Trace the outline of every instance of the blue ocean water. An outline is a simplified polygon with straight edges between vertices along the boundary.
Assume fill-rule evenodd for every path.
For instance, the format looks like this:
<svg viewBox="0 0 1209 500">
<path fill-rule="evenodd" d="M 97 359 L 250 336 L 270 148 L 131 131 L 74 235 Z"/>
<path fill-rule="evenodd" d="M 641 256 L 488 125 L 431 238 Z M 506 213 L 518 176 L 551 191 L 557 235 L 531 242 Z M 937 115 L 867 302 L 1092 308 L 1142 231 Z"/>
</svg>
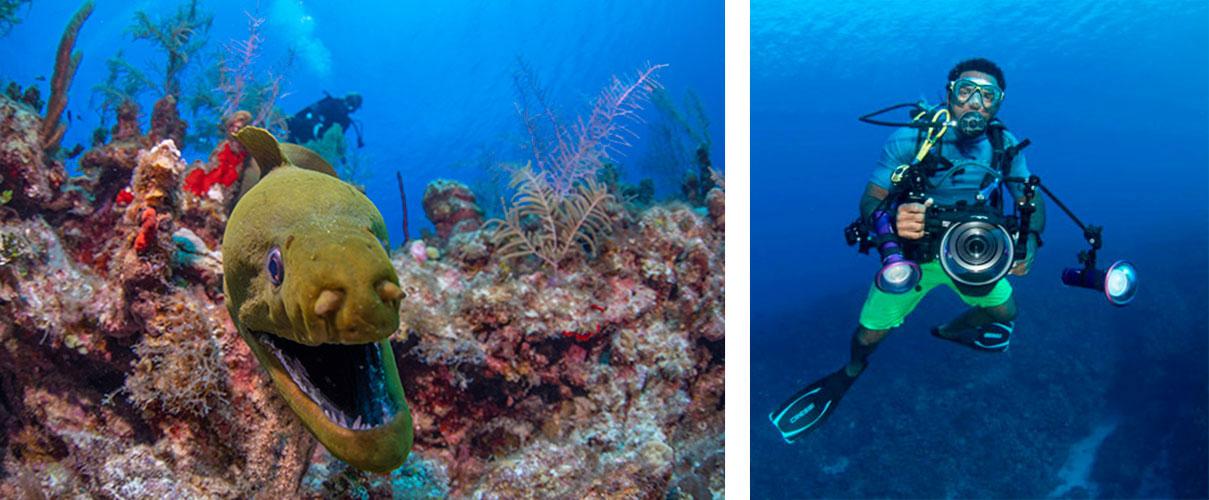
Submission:
<svg viewBox="0 0 1209 500">
<path fill-rule="evenodd" d="M 723 10 L 720 2 L 669 1 L 644 4 L 546 1 L 498 2 L 469 0 L 453 2 L 303 2 L 298 0 L 198 1 L 198 9 L 214 15 L 207 45 L 185 71 L 186 85 L 231 43 L 248 37 L 248 13 L 265 20 L 259 30 L 264 42 L 255 64 L 257 78 L 284 75 L 280 109 L 292 114 L 323 97 L 325 91 L 337 97 L 359 91 L 365 104 L 351 116 L 363 126 L 365 147 L 356 151 L 366 168 L 361 181 L 385 217 L 394 244 L 401 242 L 402 213 L 394 172 L 400 172 L 405 182 L 411 238 L 430 225 L 419 204 L 426 185 L 436 178 L 453 178 L 488 192 L 478 192 L 482 207 L 498 211 L 500 190 L 490 179 L 491 166 L 504 162 L 523 163 L 531 158 L 520 145 L 527 139 L 514 105 L 517 97 L 512 79 L 522 60 L 530 69 L 567 125 L 591 110 L 591 103 L 614 75 L 628 80 L 648 64 L 669 64 L 657 77 L 682 112 L 689 92 L 698 97 L 709 123 L 712 157 L 719 168 L 723 157 Z M 100 2 L 80 33 L 75 48 L 85 54 L 68 99 L 74 119 L 63 145 L 90 144 L 91 133 L 100 120 L 93 88 L 107 77 L 106 61 L 121 48 L 127 61 L 161 79 L 165 56 L 146 41 L 134 41 L 126 31 L 140 10 L 155 18 L 167 17 L 189 2 L 142 2 Z M 51 76 L 55 53 L 64 25 L 81 2 L 33 1 L 22 6 L 17 15 L 24 20 L 0 41 L 0 77 L 27 85 Z M 639 136 L 615 158 L 631 182 L 652 176 L 661 199 L 679 194 L 679 172 L 652 163 L 660 154 L 649 150 L 648 127 L 666 123 L 666 117 L 648 102 L 639 122 L 629 126 Z M 141 96 L 145 133 L 152 104 L 161 94 L 154 91 Z M 186 151 L 186 160 L 205 159 L 210 151 Z M 190 131 L 215 124 L 190 123 Z M 47 98 L 46 82 L 37 82 Z"/>
<path fill-rule="evenodd" d="M 751 491 L 754 498 L 853 497 L 1205 497 L 1209 495 L 1206 319 L 1209 210 L 1209 127 L 1209 5 L 1202 1 L 1116 2 L 811 2 L 756 0 L 751 5 L 752 361 Z M 858 123 L 856 116 L 900 102 L 940 99 L 947 72 L 958 60 L 989 57 L 1006 71 L 1007 95 L 1000 116 L 1016 135 L 1033 139 L 1025 153 L 1030 168 L 1085 222 L 1104 226 L 1101 263 L 1130 258 L 1141 272 L 1140 295 L 1128 308 L 1113 308 L 1096 292 L 1063 287 L 1058 275 L 1086 245 L 1078 228 L 1051 203 L 1045 241 L 1030 276 L 1012 279 L 1020 312 L 1010 352 L 1001 354 L 979 353 L 929 337 L 927 330 L 964 309 L 955 295 L 938 288 L 881 346 L 825 426 L 793 445 L 785 444 L 765 417 L 784 397 L 847 362 L 849 340 L 878 262 L 845 245 L 841 229 L 856 217 L 857 204 L 890 129 Z"/>
</svg>

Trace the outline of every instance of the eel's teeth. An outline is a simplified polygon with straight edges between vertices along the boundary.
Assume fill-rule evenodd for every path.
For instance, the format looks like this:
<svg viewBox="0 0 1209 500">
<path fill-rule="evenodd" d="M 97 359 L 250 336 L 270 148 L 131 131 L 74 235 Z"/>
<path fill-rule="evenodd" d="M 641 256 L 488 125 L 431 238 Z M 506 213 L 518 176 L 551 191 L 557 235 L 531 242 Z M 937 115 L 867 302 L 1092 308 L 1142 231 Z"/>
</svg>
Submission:
<svg viewBox="0 0 1209 500">
<path fill-rule="evenodd" d="M 359 414 L 353 424 L 354 428 L 358 429 L 362 427 L 361 426 L 362 420 L 360 415 Z"/>
</svg>

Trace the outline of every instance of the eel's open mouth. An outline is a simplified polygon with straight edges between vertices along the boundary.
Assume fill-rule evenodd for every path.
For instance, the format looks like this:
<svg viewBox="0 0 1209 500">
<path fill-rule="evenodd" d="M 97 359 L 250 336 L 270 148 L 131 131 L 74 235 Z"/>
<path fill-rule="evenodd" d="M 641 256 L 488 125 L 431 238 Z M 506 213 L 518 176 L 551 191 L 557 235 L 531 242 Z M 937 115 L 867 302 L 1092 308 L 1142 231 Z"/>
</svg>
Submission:
<svg viewBox="0 0 1209 500">
<path fill-rule="evenodd" d="M 398 414 L 404 402 L 394 400 L 387 388 L 387 378 L 383 358 L 383 350 L 379 342 L 353 345 L 333 344 L 310 346 L 290 341 L 280 337 L 262 332 L 252 332 L 255 339 L 275 357 L 298 388 L 323 411 L 329 421 L 347 429 L 356 430 L 369 430 L 387 423 Z"/>
</svg>

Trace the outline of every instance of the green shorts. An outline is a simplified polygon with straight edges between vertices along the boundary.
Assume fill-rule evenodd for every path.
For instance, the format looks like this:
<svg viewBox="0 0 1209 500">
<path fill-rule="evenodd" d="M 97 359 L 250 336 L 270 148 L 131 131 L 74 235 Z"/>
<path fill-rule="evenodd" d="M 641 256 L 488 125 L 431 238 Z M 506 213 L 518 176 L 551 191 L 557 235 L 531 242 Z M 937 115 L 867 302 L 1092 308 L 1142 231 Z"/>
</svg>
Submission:
<svg viewBox="0 0 1209 500">
<path fill-rule="evenodd" d="M 920 266 L 921 278 L 917 288 L 901 294 L 891 294 L 880 291 L 875 285 L 871 285 L 869 293 L 860 313 L 859 324 L 868 330 L 887 330 L 899 326 L 905 318 L 933 288 L 942 284 L 953 290 L 967 305 L 981 307 L 995 307 L 1003 304 L 1012 296 L 1012 288 L 1007 279 L 1002 279 L 997 282 L 989 293 L 984 296 L 970 296 L 962 293 L 955 285 L 952 280 L 943 270 L 938 262 L 934 260 Z"/>
</svg>

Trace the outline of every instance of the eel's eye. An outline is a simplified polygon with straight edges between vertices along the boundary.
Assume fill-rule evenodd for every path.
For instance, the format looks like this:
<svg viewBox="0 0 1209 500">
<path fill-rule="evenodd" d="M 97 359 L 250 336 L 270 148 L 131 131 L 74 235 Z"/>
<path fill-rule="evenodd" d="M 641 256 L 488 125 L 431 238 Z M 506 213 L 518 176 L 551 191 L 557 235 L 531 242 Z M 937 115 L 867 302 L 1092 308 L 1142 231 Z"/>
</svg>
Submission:
<svg viewBox="0 0 1209 500">
<path fill-rule="evenodd" d="M 274 286 L 280 286 L 284 278 L 284 265 L 279 247 L 274 246 L 269 252 L 266 261 L 266 269 L 269 275 L 270 279 Z"/>
</svg>

